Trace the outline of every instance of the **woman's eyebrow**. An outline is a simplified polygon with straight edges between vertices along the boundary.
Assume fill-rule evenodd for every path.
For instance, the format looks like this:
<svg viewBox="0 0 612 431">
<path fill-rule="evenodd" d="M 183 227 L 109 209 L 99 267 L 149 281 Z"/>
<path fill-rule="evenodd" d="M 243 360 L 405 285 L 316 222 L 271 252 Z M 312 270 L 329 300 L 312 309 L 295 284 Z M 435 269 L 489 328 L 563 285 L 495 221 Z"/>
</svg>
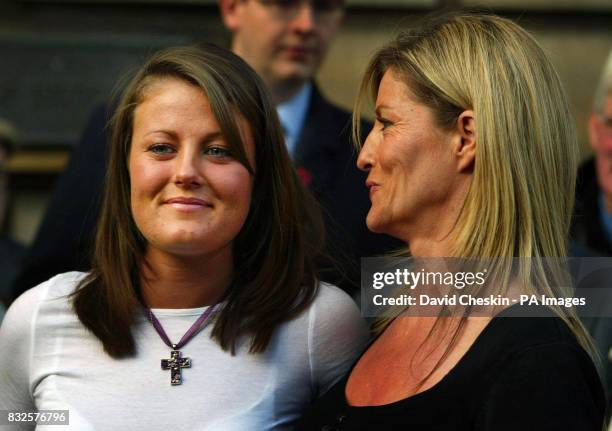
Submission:
<svg viewBox="0 0 612 431">
<path fill-rule="evenodd" d="M 201 140 L 201 141 L 205 142 L 209 142 L 221 138 L 223 135 L 220 130 L 214 130 L 216 131 L 211 131 L 205 134 Z M 143 137 L 145 137 L 152 134 L 159 133 L 165 134 L 174 139 L 178 139 L 179 137 L 177 133 L 173 130 L 157 129 L 158 130 L 153 130 L 144 134 Z"/>
<path fill-rule="evenodd" d="M 375 114 L 376 118 L 382 117 L 382 113 L 380 108 L 379 110 L 378 106 L 375 110 Z"/>
<path fill-rule="evenodd" d="M 384 116 L 383 112 L 381 111 L 385 111 L 392 110 L 392 108 L 387 105 L 383 104 L 379 105 L 377 105 L 375 111 L 376 116 Z"/>
</svg>

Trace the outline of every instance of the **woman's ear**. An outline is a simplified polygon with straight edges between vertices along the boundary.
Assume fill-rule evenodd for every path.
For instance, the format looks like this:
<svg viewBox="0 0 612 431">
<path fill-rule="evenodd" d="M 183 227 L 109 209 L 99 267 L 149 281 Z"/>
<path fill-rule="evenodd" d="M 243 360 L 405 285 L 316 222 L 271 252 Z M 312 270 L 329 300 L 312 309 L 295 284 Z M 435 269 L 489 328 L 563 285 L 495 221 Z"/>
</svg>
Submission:
<svg viewBox="0 0 612 431">
<path fill-rule="evenodd" d="M 461 113 L 458 118 L 456 124 L 456 130 L 455 130 L 457 138 L 454 150 L 457 160 L 457 165 L 458 171 L 464 173 L 472 171 L 474 167 L 476 154 L 476 134 L 474 112 L 471 110 L 466 110 Z"/>
</svg>

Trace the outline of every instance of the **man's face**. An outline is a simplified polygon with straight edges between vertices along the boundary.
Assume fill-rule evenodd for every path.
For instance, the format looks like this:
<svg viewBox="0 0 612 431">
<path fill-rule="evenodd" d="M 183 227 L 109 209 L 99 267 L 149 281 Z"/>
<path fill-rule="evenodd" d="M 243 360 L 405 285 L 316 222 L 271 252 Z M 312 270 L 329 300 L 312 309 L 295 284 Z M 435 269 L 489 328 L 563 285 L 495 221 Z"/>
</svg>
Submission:
<svg viewBox="0 0 612 431">
<path fill-rule="evenodd" d="M 612 200 L 612 93 L 609 93 L 605 102 L 602 112 L 590 114 L 589 127 L 590 142 L 596 156 L 596 164 L 598 183 L 608 200 Z"/>
<path fill-rule="evenodd" d="M 233 33 L 232 50 L 248 62 L 271 88 L 273 92 L 280 86 L 297 86 L 313 78 L 322 61 L 343 17 L 343 0 L 220 0 L 221 10 L 226 27 Z"/>
</svg>

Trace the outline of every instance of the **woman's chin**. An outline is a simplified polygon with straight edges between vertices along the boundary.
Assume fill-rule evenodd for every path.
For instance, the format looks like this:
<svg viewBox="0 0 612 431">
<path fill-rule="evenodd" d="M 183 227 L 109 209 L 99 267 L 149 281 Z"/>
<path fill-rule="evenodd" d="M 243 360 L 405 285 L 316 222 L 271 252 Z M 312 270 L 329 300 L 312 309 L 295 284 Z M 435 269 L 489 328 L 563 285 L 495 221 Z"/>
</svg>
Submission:
<svg viewBox="0 0 612 431">
<path fill-rule="evenodd" d="M 377 217 L 370 212 L 367 217 L 366 220 L 366 224 L 369 230 L 375 233 L 379 233 L 381 234 L 386 233 L 385 225 L 380 218 L 381 217 Z"/>
<path fill-rule="evenodd" d="M 400 228 L 403 227 L 397 223 L 391 223 L 389 217 L 377 217 L 373 214 L 369 213 L 366 219 L 366 224 L 369 230 L 374 233 L 387 235 L 400 240 L 406 242 L 406 238 L 405 238 L 400 234 L 404 231 Z"/>
<path fill-rule="evenodd" d="M 218 249 L 223 247 L 220 245 L 216 247 L 214 243 L 210 239 L 207 241 L 203 241 L 200 239 L 179 237 L 173 237 L 172 241 L 168 240 L 163 243 L 152 244 L 153 248 L 158 249 L 161 253 L 177 256 L 191 257 L 207 255 L 213 253 Z"/>
</svg>

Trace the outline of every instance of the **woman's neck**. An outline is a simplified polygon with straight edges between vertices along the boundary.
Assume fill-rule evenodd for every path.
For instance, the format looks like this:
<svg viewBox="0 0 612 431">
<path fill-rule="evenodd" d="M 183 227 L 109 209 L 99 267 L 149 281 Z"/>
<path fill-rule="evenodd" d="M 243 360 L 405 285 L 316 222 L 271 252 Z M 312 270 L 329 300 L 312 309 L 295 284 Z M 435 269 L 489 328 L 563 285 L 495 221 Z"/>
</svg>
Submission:
<svg viewBox="0 0 612 431">
<path fill-rule="evenodd" d="M 144 261 L 141 268 L 141 291 L 146 306 L 150 308 L 195 308 L 214 304 L 220 301 L 231 282 L 233 274 L 233 260 L 231 248 L 212 255 L 202 256 L 177 256 L 151 247 L 146 251 Z"/>
<path fill-rule="evenodd" d="M 423 211 L 409 223 L 405 224 L 395 236 L 405 241 L 409 245 L 411 256 L 430 257 L 448 257 L 453 256 L 453 252 L 456 241 L 457 225 L 469 187 L 470 181 L 469 177 L 464 177 L 454 192 L 438 205 Z"/>
</svg>

